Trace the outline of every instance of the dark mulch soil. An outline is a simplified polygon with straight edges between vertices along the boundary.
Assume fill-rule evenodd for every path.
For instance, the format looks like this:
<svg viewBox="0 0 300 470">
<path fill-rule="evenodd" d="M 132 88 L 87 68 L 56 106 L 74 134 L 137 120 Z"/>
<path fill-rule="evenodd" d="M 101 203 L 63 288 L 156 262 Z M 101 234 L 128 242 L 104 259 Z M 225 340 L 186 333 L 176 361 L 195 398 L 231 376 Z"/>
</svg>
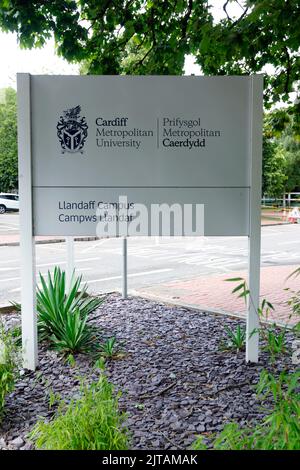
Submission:
<svg viewBox="0 0 300 470">
<path fill-rule="evenodd" d="M 259 364 L 245 364 L 245 353 L 225 352 L 220 349 L 220 342 L 224 337 L 224 325 L 235 327 L 244 321 L 227 317 L 159 303 L 138 298 L 121 299 L 120 295 L 111 295 L 92 316 L 92 322 L 100 326 L 104 339 L 115 335 L 124 354 L 121 358 L 108 361 L 106 371 L 109 378 L 122 393 L 120 408 L 128 413 L 127 425 L 132 435 L 132 449 L 187 449 L 199 433 L 209 435 L 222 429 L 226 422 L 234 420 L 244 424 L 252 420 L 258 420 L 267 412 L 261 408 L 254 391 L 254 387 L 263 368 L 274 369 L 267 353 L 261 353 Z M 49 408 L 49 396 L 50 390 L 65 397 L 72 396 L 78 389 L 80 375 L 86 376 L 89 382 L 96 380 L 99 373 L 90 359 L 82 355 L 76 356 L 76 365 L 72 367 L 56 354 L 41 346 L 39 369 L 35 372 L 24 371 L 13 393 L 7 398 L 6 411 L 0 430 L 0 447 L 28 449 L 32 447 L 26 436 L 39 417 L 50 419 L 56 411 Z M 277 373 L 285 369 L 293 370 L 290 353 L 277 360 L 275 367 Z M 7 315 L 4 320 L 11 325 L 19 321 L 16 315 Z"/>
</svg>

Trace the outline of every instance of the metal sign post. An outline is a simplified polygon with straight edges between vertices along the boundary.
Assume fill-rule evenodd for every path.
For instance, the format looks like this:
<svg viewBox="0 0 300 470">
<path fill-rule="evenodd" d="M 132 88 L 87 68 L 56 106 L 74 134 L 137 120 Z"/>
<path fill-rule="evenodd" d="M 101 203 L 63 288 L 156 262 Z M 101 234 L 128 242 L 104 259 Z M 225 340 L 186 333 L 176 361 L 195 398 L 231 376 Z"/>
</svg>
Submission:
<svg viewBox="0 0 300 470">
<path fill-rule="evenodd" d="M 75 267 L 74 254 L 74 238 L 70 236 L 66 237 L 67 254 L 66 275 L 66 285 L 67 289 L 70 289 L 71 285 L 72 278 L 74 271 Z"/>
<path fill-rule="evenodd" d="M 19 184 L 20 206 L 20 240 L 21 274 L 21 303 L 22 325 L 22 345 L 23 351 L 24 367 L 35 371 L 38 361 L 37 334 L 36 297 L 35 249 L 35 242 L 33 234 L 32 189 L 31 135 L 30 74 L 18 74 L 17 78 L 18 96 L 18 140 L 19 162 Z"/>
<path fill-rule="evenodd" d="M 126 299 L 127 297 L 127 239 L 128 238 L 124 237 L 122 239 L 122 295 L 123 299 Z"/>
<path fill-rule="evenodd" d="M 248 245 L 248 256 L 249 260 L 248 269 L 249 269 L 248 280 L 250 295 L 248 298 L 248 304 L 246 332 L 246 362 L 257 362 L 259 353 L 259 335 L 258 331 L 259 325 L 258 309 L 259 305 L 260 277 L 260 260 L 261 238 L 261 189 L 262 167 L 262 111 L 263 75 L 258 75 L 251 78 L 250 99 L 250 160 L 251 164 L 250 173 L 250 213 Z"/>
</svg>

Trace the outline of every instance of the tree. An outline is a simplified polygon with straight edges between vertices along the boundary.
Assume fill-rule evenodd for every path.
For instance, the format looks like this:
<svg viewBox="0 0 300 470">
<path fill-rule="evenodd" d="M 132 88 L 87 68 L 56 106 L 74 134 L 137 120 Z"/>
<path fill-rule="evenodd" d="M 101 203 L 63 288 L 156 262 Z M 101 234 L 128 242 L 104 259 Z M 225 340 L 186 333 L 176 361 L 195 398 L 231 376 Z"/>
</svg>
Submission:
<svg viewBox="0 0 300 470">
<path fill-rule="evenodd" d="M 277 146 L 276 143 L 264 138 L 263 145 L 263 157 L 262 180 L 262 195 L 267 195 L 267 196 L 276 198 L 281 197 L 285 190 L 285 185 L 288 178 L 285 173 L 286 168 L 286 164 L 285 157 L 283 149 Z"/>
<path fill-rule="evenodd" d="M 280 108 L 266 114 L 264 122 L 263 161 L 263 178 L 262 193 L 272 197 L 280 197 L 283 192 L 290 192 L 300 190 L 300 146 L 299 123 L 295 114 L 291 112 L 291 108 Z"/>
<path fill-rule="evenodd" d="M 286 165 L 286 171 L 287 181 L 285 186 L 287 192 L 300 191 L 300 138 L 299 134 L 294 132 L 295 125 L 292 119 L 282 133 L 282 134 L 278 140 L 279 144 L 283 151 L 285 155 Z"/>
<path fill-rule="evenodd" d="M 300 77 L 299 53 L 300 33 L 300 8 L 298 0 L 224 0 L 223 8 L 225 19 L 215 23 L 211 11 L 213 0 L 48 0 L 28 0 L 24 2 L 17 0 L 0 0 L 0 29 L 17 32 L 21 47 L 41 47 L 50 36 L 54 35 L 58 53 L 69 61 L 84 62 L 86 72 L 96 74 L 183 74 L 184 59 L 187 54 L 194 54 L 205 74 L 245 74 L 261 72 L 267 64 L 274 68 L 267 73 L 265 84 L 265 102 L 267 106 L 281 99 L 287 101 L 290 93 Z M 231 17 L 229 10 L 234 3 L 240 10 L 240 17 Z"/>
<path fill-rule="evenodd" d="M 287 165 L 286 173 L 287 177 L 286 188 L 286 192 L 294 192 L 292 191 L 300 192 L 300 150 L 298 150 L 297 153 L 288 152 L 286 159 L 287 161 Z"/>
<path fill-rule="evenodd" d="M 0 96 L 4 98 L 0 100 L 0 192 L 8 192 L 18 188 L 18 162 L 17 139 L 17 121 L 16 98 L 16 92 L 12 88 L 8 88 L 0 91 Z"/>
<path fill-rule="evenodd" d="M 205 74 L 243 74 L 258 73 L 265 70 L 265 106 L 269 107 L 280 100 L 289 101 L 289 93 L 298 86 L 296 82 L 300 77 L 299 49 L 300 45 L 300 7 L 299 0 L 251 0 L 243 1 L 239 18 L 231 18 L 227 11 L 228 6 L 233 3 L 233 0 L 228 0 L 224 3 L 223 8 L 226 14 L 226 18 L 214 26 L 208 35 L 204 36 L 198 50 L 196 45 L 193 51 Z M 264 68 L 269 65 L 267 72 Z"/>
</svg>

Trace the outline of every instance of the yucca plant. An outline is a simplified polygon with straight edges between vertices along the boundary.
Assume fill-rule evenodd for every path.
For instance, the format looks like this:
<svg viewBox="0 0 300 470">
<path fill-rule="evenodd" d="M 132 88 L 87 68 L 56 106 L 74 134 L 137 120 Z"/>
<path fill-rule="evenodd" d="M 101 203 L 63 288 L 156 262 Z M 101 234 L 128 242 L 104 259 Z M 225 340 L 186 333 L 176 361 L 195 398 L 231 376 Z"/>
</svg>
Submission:
<svg viewBox="0 0 300 470">
<path fill-rule="evenodd" d="M 47 281 L 40 273 L 40 279 L 41 287 L 37 288 L 38 332 L 41 340 L 48 340 L 53 348 L 65 353 L 86 352 L 93 349 L 95 341 L 95 328 L 92 328 L 87 322 L 89 314 L 99 306 L 103 302 L 104 298 L 90 297 L 87 294 L 87 285 L 81 286 L 82 276 L 77 277 L 73 274 L 69 289 L 67 290 L 65 273 L 58 266 L 54 270 L 53 276 L 48 270 Z"/>
</svg>

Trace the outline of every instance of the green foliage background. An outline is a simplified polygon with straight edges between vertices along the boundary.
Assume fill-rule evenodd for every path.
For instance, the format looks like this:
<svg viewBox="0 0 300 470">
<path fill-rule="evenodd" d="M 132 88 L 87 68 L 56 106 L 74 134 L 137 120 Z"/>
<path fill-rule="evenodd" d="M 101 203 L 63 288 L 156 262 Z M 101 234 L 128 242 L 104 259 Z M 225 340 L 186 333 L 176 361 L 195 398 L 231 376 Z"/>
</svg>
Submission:
<svg viewBox="0 0 300 470">
<path fill-rule="evenodd" d="M 213 16 L 213 0 L 31 0 L 25 2 L 17 0 L 0 0 L 0 30 L 17 32 L 20 46 L 25 48 L 42 47 L 50 37 L 54 37 L 58 54 L 73 62 L 84 62 L 86 72 L 93 74 L 183 74 L 185 56 L 192 53 L 206 75 L 246 74 L 262 72 L 267 64 L 273 67 L 268 69 L 265 80 L 265 105 L 268 106 L 281 100 L 288 101 L 290 93 L 300 77 L 299 49 L 300 39 L 300 0 L 223 0 L 224 19 L 217 22 Z M 231 17 L 232 5 L 236 7 L 239 16 Z"/>
<path fill-rule="evenodd" d="M 266 194 L 270 197 L 282 197 L 283 192 L 287 192 L 300 191 L 300 144 L 299 121 L 298 110 L 295 114 L 295 108 L 297 111 L 298 104 L 291 109 L 292 107 L 275 109 L 265 115 L 264 128 L 263 153 L 263 169 L 262 194 Z"/>
<path fill-rule="evenodd" d="M 14 189 L 17 189 L 18 185 L 18 167 L 17 140 L 17 121 L 16 98 L 16 91 L 11 88 L 0 90 L 0 192 L 9 192 Z"/>
<path fill-rule="evenodd" d="M 69 61 L 79 63 L 83 74 L 183 75 L 186 55 L 192 54 L 205 75 L 245 75 L 265 72 L 264 100 L 265 110 L 280 102 L 290 103 L 288 110 L 274 112 L 269 122 L 273 126 L 272 135 L 265 131 L 264 150 L 263 192 L 274 197 L 281 195 L 283 190 L 290 191 L 300 188 L 300 160 L 299 147 L 300 125 L 300 103 L 290 101 L 292 91 L 300 92 L 300 0 L 223 0 L 223 19 L 217 22 L 213 15 L 213 0 L 30 0 L 23 2 L 16 0 L 0 0 L 0 30 L 16 32 L 20 46 L 24 48 L 42 47 L 53 36 L 57 53 Z M 7 191 L 16 186 L 16 133 L 14 117 L 13 91 L 6 91 L 7 97 L 4 122 L 0 111 L 0 191 Z M 236 15 L 232 17 L 232 6 L 235 6 Z"/>
</svg>

